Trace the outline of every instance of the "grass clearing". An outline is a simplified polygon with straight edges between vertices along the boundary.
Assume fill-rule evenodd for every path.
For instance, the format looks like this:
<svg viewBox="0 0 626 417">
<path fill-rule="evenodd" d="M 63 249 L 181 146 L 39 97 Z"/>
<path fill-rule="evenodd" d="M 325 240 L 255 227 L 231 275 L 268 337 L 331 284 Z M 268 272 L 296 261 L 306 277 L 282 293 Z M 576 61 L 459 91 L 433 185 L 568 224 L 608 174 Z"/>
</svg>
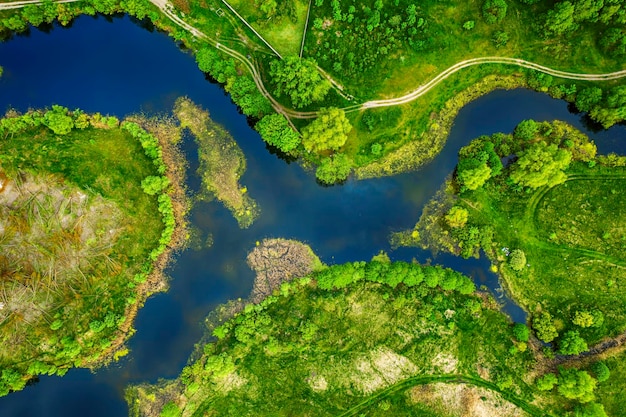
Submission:
<svg viewBox="0 0 626 417">
<path fill-rule="evenodd" d="M 257 0 L 253 1 L 241 0 L 228 0 L 228 2 L 262 37 L 283 56 L 292 55 L 299 55 L 306 22 L 308 7 L 308 1 L 302 0 L 292 0 L 280 1 L 271 16 L 261 10 L 260 5 L 264 3 L 278 3 L 272 0 Z"/>
</svg>

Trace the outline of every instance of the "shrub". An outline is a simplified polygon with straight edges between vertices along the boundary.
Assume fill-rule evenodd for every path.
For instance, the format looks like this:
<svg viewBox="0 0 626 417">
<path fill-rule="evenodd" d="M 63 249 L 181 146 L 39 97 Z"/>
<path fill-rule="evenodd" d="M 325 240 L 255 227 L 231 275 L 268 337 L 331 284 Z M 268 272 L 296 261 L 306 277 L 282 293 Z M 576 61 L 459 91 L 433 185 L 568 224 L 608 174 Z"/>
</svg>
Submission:
<svg viewBox="0 0 626 417">
<path fill-rule="evenodd" d="M 513 270 L 518 271 L 523 270 L 526 266 L 526 262 L 527 262 L 525 254 L 521 249 L 516 249 L 511 252 L 509 259 L 509 264 Z"/>
</svg>

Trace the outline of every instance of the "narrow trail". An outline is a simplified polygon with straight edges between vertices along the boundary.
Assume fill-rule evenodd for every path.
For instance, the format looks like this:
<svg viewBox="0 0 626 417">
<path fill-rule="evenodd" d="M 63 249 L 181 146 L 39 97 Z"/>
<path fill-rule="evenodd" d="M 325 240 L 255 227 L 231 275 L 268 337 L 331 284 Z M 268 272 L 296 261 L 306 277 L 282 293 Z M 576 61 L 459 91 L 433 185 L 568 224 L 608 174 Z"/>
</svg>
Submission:
<svg viewBox="0 0 626 417">
<path fill-rule="evenodd" d="M 387 99 L 373 100 L 362 103 L 344 107 L 344 112 L 353 112 L 373 108 L 394 106 L 409 103 L 424 95 L 450 76 L 463 69 L 473 66 L 490 64 L 511 65 L 523 68 L 535 70 L 555 77 L 573 80 L 596 81 L 606 81 L 626 78 L 626 70 L 607 73 L 592 74 L 568 72 L 554 69 L 535 63 L 518 58 L 498 57 L 479 57 L 465 60 L 453 65 L 440 73 L 429 81 L 410 92 L 399 97 Z M 177 25 L 186 30 L 195 37 L 206 41 L 243 64 L 249 71 L 259 91 L 268 99 L 275 110 L 289 119 L 311 119 L 317 117 L 318 111 L 302 112 L 287 108 L 278 102 L 269 92 L 266 88 L 256 65 L 244 55 L 224 45 L 187 23 L 178 16 L 167 0 L 149 0 L 157 7 L 171 20 Z M 32 4 L 40 4 L 43 0 L 25 0 L 9 3 L 0 3 L 0 10 L 7 10 L 20 8 Z M 321 71 L 322 75 L 330 81 L 338 93 L 349 100 L 354 98 L 342 90 L 343 86 L 337 82 L 325 71 Z M 81 0 L 60 0 L 59 3 L 69 3 Z M 230 9 L 234 11 L 226 1 L 222 0 Z M 270 49 L 280 56 L 270 45 Z M 265 40 L 257 34 L 261 40 Z"/>
</svg>

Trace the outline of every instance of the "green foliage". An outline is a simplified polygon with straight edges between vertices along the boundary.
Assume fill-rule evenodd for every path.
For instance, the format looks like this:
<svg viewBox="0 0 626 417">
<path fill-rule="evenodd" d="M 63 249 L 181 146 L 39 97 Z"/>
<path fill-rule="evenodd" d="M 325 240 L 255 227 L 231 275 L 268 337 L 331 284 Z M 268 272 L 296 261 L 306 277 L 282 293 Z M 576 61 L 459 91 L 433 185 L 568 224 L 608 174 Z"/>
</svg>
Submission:
<svg viewBox="0 0 626 417">
<path fill-rule="evenodd" d="M 245 75 L 243 76 L 237 76 L 232 84 L 227 85 L 227 89 L 231 95 L 232 100 L 239 106 L 245 115 L 251 116 L 259 118 L 266 114 L 270 113 L 272 110 L 271 104 L 267 98 L 261 94 L 254 81 L 250 76 Z"/>
<path fill-rule="evenodd" d="M 284 152 L 289 152 L 293 150 L 299 145 L 301 140 L 299 134 L 290 127 L 288 121 L 283 115 L 277 114 L 271 114 L 264 117 L 255 125 L 255 129 L 259 132 L 264 141 Z"/>
<path fill-rule="evenodd" d="M 548 373 L 537 379 L 535 383 L 538 390 L 543 391 L 551 391 L 558 382 L 557 376 L 552 373 Z"/>
<path fill-rule="evenodd" d="M 42 122 L 56 134 L 61 135 L 65 135 L 69 133 L 74 127 L 74 122 L 71 116 L 68 114 L 69 110 L 61 106 L 53 105 L 51 110 L 47 111 L 44 116 L 44 121 Z"/>
<path fill-rule="evenodd" d="M 533 120 L 524 120 L 517 125 L 514 131 L 514 138 L 529 141 L 535 138 L 539 131 L 539 127 L 538 123 Z"/>
<path fill-rule="evenodd" d="M 353 129 L 343 110 L 336 108 L 327 108 L 320 111 L 317 118 L 307 126 L 302 129 L 302 143 L 307 151 L 318 153 L 327 150 L 337 150 L 344 145 L 348 137 L 348 133 Z"/>
<path fill-rule="evenodd" d="M 164 406 L 159 415 L 159 417 L 180 417 L 182 413 L 181 411 L 176 404 L 172 401 L 170 401 Z"/>
<path fill-rule="evenodd" d="M 322 159 L 321 163 L 316 170 L 316 178 L 322 183 L 330 185 L 344 181 L 348 178 L 352 167 L 352 164 L 349 158 L 344 154 L 335 154 L 334 156 Z"/>
<path fill-rule="evenodd" d="M 568 150 L 560 149 L 554 144 L 548 145 L 544 142 L 540 142 L 520 153 L 519 158 L 511 167 L 510 178 L 514 183 L 533 188 L 537 188 L 546 185 L 552 187 L 562 183 L 566 180 L 566 176 L 563 171 L 569 166 L 573 155 Z"/>
<path fill-rule="evenodd" d="M 505 0 L 485 0 L 482 7 L 482 13 L 484 18 L 487 23 L 492 24 L 498 23 L 502 21 L 506 15 L 508 6 Z"/>
<path fill-rule="evenodd" d="M 547 33 L 550 34 L 559 36 L 573 31 L 577 29 L 579 25 L 575 21 L 575 7 L 571 2 L 566 0 L 555 4 L 554 8 L 547 12 L 543 26 Z"/>
<path fill-rule="evenodd" d="M 573 318 L 572 323 L 580 327 L 585 328 L 593 326 L 594 322 L 594 317 L 592 313 L 588 311 L 576 311 Z"/>
<path fill-rule="evenodd" d="M 577 108 L 581 111 L 588 112 L 602 101 L 603 93 L 602 89 L 595 87 L 588 87 L 581 90 L 576 96 L 575 104 Z"/>
<path fill-rule="evenodd" d="M 606 382 L 610 377 L 610 371 L 605 362 L 601 361 L 597 361 L 599 362 L 594 363 L 591 368 L 598 382 Z"/>
<path fill-rule="evenodd" d="M 519 272 L 525 268 L 527 264 L 525 253 L 520 249 L 514 249 L 509 256 L 509 264 L 512 269 Z"/>
<path fill-rule="evenodd" d="M 496 31 L 492 37 L 492 41 L 497 48 L 503 47 L 506 46 L 509 40 L 509 34 L 505 31 Z"/>
<path fill-rule="evenodd" d="M 606 413 L 603 405 L 596 403 L 591 403 L 583 405 L 576 407 L 574 417 L 608 417 L 607 413 Z"/>
<path fill-rule="evenodd" d="M 160 193 L 169 186 L 170 183 L 168 178 L 164 176 L 148 176 L 141 182 L 141 186 L 144 192 L 149 195 L 155 195 Z"/>
<path fill-rule="evenodd" d="M 475 26 L 475 22 L 471 20 L 470 21 L 466 21 L 463 25 L 463 28 L 466 30 L 470 30 L 474 28 Z"/>
<path fill-rule="evenodd" d="M 459 206 L 453 206 L 445 217 L 445 219 L 449 226 L 453 228 L 460 228 L 465 227 L 469 217 L 468 211 L 464 208 Z"/>
<path fill-rule="evenodd" d="M 599 41 L 600 46 L 606 55 L 617 58 L 622 57 L 626 55 L 626 31 L 622 28 L 618 28 L 614 27 L 606 30 L 602 36 Z"/>
<path fill-rule="evenodd" d="M 587 344 L 583 338 L 580 335 L 578 331 L 568 331 L 560 338 L 558 342 L 559 348 L 559 353 L 565 355 L 577 355 L 588 350 Z"/>
<path fill-rule="evenodd" d="M 204 47 L 196 51 L 196 61 L 200 70 L 209 74 L 219 82 L 223 84 L 230 80 L 235 78 L 237 74 L 234 61 L 230 58 L 225 59 L 212 47 Z"/>
<path fill-rule="evenodd" d="M 534 318 L 532 326 L 536 333 L 538 338 L 544 342 L 548 343 L 558 337 L 558 333 L 553 321 L 551 314 L 547 312 L 544 312 Z"/>
<path fill-rule="evenodd" d="M 317 64 L 313 58 L 302 59 L 296 56 L 288 56 L 281 60 L 273 61 L 270 66 L 270 75 L 275 86 L 274 94 L 279 97 L 288 96 L 295 107 L 300 108 L 308 106 L 310 104 L 322 101 L 330 90 L 331 86 L 330 82 L 322 77 L 317 68 Z"/>
<path fill-rule="evenodd" d="M 558 392 L 566 398 L 577 400 L 582 403 L 586 403 L 591 401 L 595 398 L 594 391 L 597 384 L 597 381 L 590 376 L 586 371 L 578 370 L 574 368 L 566 369 L 562 368 L 559 370 L 558 385 Z"/>
<path fill-rule="evenodd" d="M 459 181 L 463 186 L 465 188 L 469 190 L 475 190 L 483 186 L 491 177 L 492 173 L 492 169 L 485 163 L 483 163 L 474 168 L 465 169 L 457 173 Z"/>
<path fill-rule="evenodd" d="M 516 323 L 513 327 L 513 332 L 514 336 L 518 341 L 523 342 L 528 342 L 530 333 L 529 329 L 525 324 L 521 323 Z"/>
</svg>

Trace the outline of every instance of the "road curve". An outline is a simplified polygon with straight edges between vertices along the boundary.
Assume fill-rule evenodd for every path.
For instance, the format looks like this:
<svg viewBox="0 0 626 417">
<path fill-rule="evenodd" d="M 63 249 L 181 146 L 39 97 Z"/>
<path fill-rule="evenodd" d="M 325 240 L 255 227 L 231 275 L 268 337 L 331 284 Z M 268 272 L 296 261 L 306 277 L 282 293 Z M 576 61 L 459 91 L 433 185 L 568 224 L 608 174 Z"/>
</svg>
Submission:
<svg viewBox="0 0 626 417">
<path fill-rule="evenodd" d="M 493 64 L 512 65 L 537 71 L 560 78 L 585 81 L 605 81 L 614 80 L 626 77 L 626 70 L 609 73 L 593 74 L 567 72 L 550 68 L 545 66 L 518 58 L 498 57 L 479 57 L 465 60 L 451 66 L 426 83 L 421 85 L 414 90 L 402 96 L 394 98 L 368 101 L 363 103 L 344 107 L 344 111 L 351 112 L 373 108 L 394 106 L 408 103 L 424 95 L 440 83 L 455 73 L 465 68 L 477 65 Z M 267 98 L 275 110 L 288 118 L 307 119 L 317 118 L 317 111 L 302 112 L 287 108 L 278 102 L 269 92 L 266 88 L 255 64 L 239 52 L 227 47 L 184 21 L 173 12 L 173 7 L 165 0 L 150 0 L 150 2 L 160 9 L 170 20 L 196 37 L 207 41 L 215 47 L 234 59 L 240 62 L 249 70 L 254 81 L 261 94 Z M 24 0 L 10 3 L 0 3 L 0 10 L 17 9 L 28 5 L 41 3 L 43 0 Z M 81 0 L 59 0 L 58 3 L 69 3 Z M 339 84 L 334 85 L 344 96 L 343 89 Z M 324 76 L 333 82 L 332 78 L 322 70 Z"/>
</svg>

